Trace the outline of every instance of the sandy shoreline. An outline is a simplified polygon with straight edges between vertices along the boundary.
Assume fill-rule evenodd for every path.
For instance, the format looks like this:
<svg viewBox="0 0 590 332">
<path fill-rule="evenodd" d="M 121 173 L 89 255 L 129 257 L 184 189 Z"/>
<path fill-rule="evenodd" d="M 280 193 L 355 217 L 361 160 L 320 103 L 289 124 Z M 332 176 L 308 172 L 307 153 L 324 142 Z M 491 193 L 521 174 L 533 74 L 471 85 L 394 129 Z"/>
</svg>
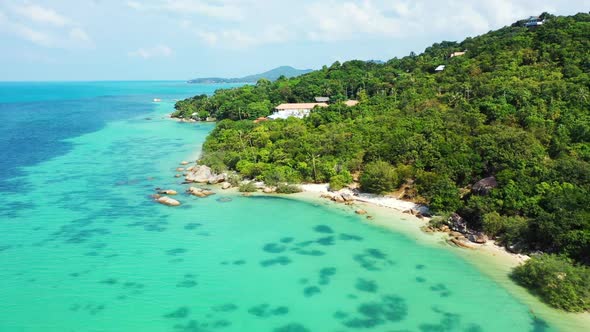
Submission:
<svg viewBox="0 0 590 332">
<path fill-rule="evenodd" d="M 538 298 L 511 280 L 509 276 L 513 268 L 527 260 L 530 256 L 511 253 L 491 240 L 484 244 L 478 244 L 472 243 L 473 249 L 460 248 L 447 243 L 448 234 L 442 232 L 430 233 L 424 232 L 421 227 L 428 224 L 428 218 L 420 219 L 413 215 L 402 212 L 411 209 L 419 210 L 424 207 L 411 202 L 403 201 L 395 198 L 373 195 L 365 195 L 355 196 L 354 205 L 346 205 L 334 202 L 320 196 L 327 193 L 329 185 L 325 184 L 305 184 L 300 186 L 304 192 L 281 196 L 316 204 L 326 205 L 353 213 L 356 209 L 361 208 L 367 211 L 372 218 L 363 220 L 368 224 L 386 228 L 392 231 L 401 233 L 424 245 L 428 245 L 440 249 L 450 251 L 471 264 L 529 307 L 532 317 L 540 316 L 560 331 L 587 331 L 590 324 L 590 313 L 569 313 L 549 307 Z"/>
<path fill-rule="evenodd" d="M 363 203 L 369 207 L 377 207 L 397 210 L 397 212 L 402 212 L 410 210 L 418 211 L 424 213 L 429 211 L 426 206 L 390 197 L 371 194 L 362 193 L 354 196 L 355 203 Z M 481 251 L 504 260 L 509 263 L 514 267 L 527 260 L 530 256 L 519 254 L 509 253 L 504 247 L 498 245 L 493 241 L 488 241 L 486 244 L 480 244 L 470 243 L 476 251 Z M 302 184 L 300 187 L 304 193 L 313 194 L 325 194 L 329 192 L 329 184 Z M 402 215 L 420 222 L 415 222 L 415 227 L 421 232 L 420 227 L 428 223 L 410 214 L 402 214 Z M 440 236 L 441 240 L 446 236 Z M 322 199 L 319 196 L 317 198 Z"/>
</svg>

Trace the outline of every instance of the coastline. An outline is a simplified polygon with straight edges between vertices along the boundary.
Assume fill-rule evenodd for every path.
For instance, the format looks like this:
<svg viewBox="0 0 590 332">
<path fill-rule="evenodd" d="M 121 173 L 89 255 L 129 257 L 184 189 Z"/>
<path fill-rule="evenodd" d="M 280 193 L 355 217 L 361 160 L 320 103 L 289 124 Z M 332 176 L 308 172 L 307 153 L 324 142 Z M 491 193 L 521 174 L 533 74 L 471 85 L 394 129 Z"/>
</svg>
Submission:
<svg viewBox="0 0 590 332">
<path fill-rule="evenodd" d="M 225 193 L 230 195 L 259 196 L 278 196 L 284 198 L 303 201 L 317 206 L 321 205 L 355 215 L 357 209 L 366 210 L 366 215 L 356 214 L 360 221 L 369 225 L 384 228 L 392 232 L 400 233 L 423 245 L 448 251 L 472 265 L 480 272 L 488 277 L 529 308 L 532 321 L 541 324 L 545 321 L 558 331 L 586 331 L 590 323 L 590 313 L 570 313 L 553 308 L 544 303 L 537 297 L 524 288 L 515 283 L 510 277 L 512 269 L 527 260 L 529 256 L 510 252 L 493 241 L 488 241 L 483 244 L 469 243 L 471 250 L 450 244 L 447 240 L 450 238 L 448 233 L 441 232 L 427 233 L 421 227 L 428 225 L 429 218 L 421 215 L 422 212 L 427 216 L 428 208 L 422 205 L 392 197 L 383 196 L 363 193 L 352 196 L 353 200 L 347 203 L 337 202 L 327 198 L 330 193 L 328 184 L 298 184 L 302 192 L 291 194 L 279 194 L 272 192 L 263 192 L 264 183 L 257 183 L 258 191 L 253 193 L 241 194 L 236 186 L 223 190 L 219 184 L 202 184 L 202 185 L 212 188 L 217 193 Z"/>
<path fill-rule="evenodd" d="M 407 211 L 412 210 L 424 213 L 429 211 L 426 206 L 407 201 L 402 200 L 391 197 L 371 194 L 362 193 L 354 196 L 354 204 L 362 204 L 366 207 L 377 207 L 390 209 L 402 213 L 401 216 L 406 216 L 418 221 L 417 225 L 418 229 L 422 232 L 419 228 L 427 224 L 429 219 L 425 217 L 421 219 L 411 214 L 408 214 Z M 508 262 L 513 263 L 513 267 L 525 261 L 530 258 L 528 255 L 511 253 L 503 247 L 491 240 L 484 244 L 470 243 L 474 250 L 478 250 L 483 251 L 493 256 L 498 255 Z M 299 186 L 304 193 L 317 194 L 323 194 L 328 193 L 329 184 L 303 184 Z M 441 232 L 437 232 L 433 235 L 440 235 L 441 240 L 445 238 L 446 233 Z"/>
<path fill-rule="evenodd" d="M 512 269 L 527 260 L 530 256 L 512 253 L 492 241 L 482 244 L 471 243 L 474 248 L 466 249 L 447 243 L 448 234 L 443 232 L 426 233 L 420 228 L 428 224 L 428 218 L 421 219 L 411 214 L 403 213 L 409 208 L 419 208 L 420 205 L 394 198 L 375 195 L 371 198 L 355 196 L 355 200 L 351 206 L 331 201 L 321 196 L 328 188 L 327 184 L 313 185 L 302 184 L 300 193 L 279 196 L 304 201 L 313 204 L 320 204 L 347 211 L 353 215 L 358 207 L 366 210 L 371 218 L 363 218 L 363 222 L 377 227 L 381 227 L 397 233 L 401 233 L 421 244 L 448 251 L 463 259 L 508 291 L 512 295 L 530 308 L 531 318 L 536 319 L 538 315 L 560 331 L 586 331 L 590 325 L 590 313 L 570 313 L 550 307 L 526 289 L 515 283 L 510 277 Z"/>
</svg>

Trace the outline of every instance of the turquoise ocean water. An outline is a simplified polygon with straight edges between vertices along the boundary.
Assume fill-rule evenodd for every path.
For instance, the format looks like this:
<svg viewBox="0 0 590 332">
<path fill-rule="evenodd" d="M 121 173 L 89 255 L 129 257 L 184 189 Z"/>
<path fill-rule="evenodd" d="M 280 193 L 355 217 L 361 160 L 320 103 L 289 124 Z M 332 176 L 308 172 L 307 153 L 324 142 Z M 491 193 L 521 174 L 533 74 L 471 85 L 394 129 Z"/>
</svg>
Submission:
<svg viewBox="0 0 590 332">
<path fill-rule="evenodd" d="M 179 82 L 99 82 L 91 83 L 0 83 L 0 191 L 2 195 L 0 202 L 0 332 L 135 331 L 275 331 L 280 332 L 331 331 L 554 331 L 542 318 L 533 316 L 528 307 L 464 260 L 450 252 L 419 244 L 404 235 L 364 223 L 362 218 L 347 211 L 276 197 L 244 197 L 222 193 L 203 199 L 179 194 L 182 207 L 172 208 L 154 204 L 149 197 L 156 187 L 184 191 L 187 187 L 173 177 L 180 161 L 197 159 L 202 143 L 214 124 L 184 124 L 165 119 L 176 99 L 201 93 L 210 93 L 221 86 L 190 85 Z M 153 103 L 152 98 L 163 98 L 163 103 Z"/>
</svg>

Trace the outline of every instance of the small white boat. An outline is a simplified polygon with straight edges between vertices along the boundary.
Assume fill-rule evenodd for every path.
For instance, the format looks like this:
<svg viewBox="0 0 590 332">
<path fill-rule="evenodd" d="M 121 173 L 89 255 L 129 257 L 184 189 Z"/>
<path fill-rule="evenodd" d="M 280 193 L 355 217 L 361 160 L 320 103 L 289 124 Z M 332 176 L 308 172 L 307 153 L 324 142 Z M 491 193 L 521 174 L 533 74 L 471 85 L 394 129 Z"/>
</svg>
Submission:
<svg viewBox="0 0 590 332">
<path fill-rule="evenodd" d="M 154 97 L 153 102 L 161 102 L 161 99 L 159 98 L 155 98 Z"/>
</svg>

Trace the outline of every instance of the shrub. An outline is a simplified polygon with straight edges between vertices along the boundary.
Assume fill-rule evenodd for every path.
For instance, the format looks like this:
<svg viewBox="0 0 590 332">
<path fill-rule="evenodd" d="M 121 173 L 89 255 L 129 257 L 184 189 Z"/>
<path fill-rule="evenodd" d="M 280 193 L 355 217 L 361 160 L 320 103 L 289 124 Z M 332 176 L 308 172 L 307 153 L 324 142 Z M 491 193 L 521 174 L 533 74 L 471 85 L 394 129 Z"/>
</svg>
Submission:
<svg viewBox="0 0 590 332">
<path fill-rule="evenodd" d="M 254 182 L 252 181 L 248 182 L 245 182 L 239 185 L 239 189 L 238 187 L 239 192 L 256 192 L 257 190 L 257 188 Z"/>
<path fill-rule="evenodd" d="M 581 265 L 577 265 L 570 259 L 563 256 L 543 254 L 533 257 L 523 264 L 517 267 L 513 271 L 512 276 L 517 282 L 540 296 L 545 302 L 554 307 L 568 311 L 575 312 L 580 312 L 590 310 L 590 268 Z"/>
<path fill-rule="evenodd" d="M 241 178 L 238 174 L 230 174 L 228 177 L 227 182 L 228 182 L 234 187 L 239 187 L 240 183 L 242 179 Z"/>
<path fill-rule="evenodd" d="M 330 180 L 330 189 L 333 190 L 339 190 L 341 189 L 353 181 L 352 177 L 348 171 L 343 171 L 338 174 L 331 177 Z"/>
<path fill-rule="evenodd" d="M 292 168 L 288 166 L 273 166 L 263 172 L 262 176 L 262 180 L 268 185 L 276 185 L 282 182 L 298 182 L 299 178 L 298 173 Z"/>
<path fill-rule="evenodd" d="M 302 191 L 299 187 L 295 185 L 282 183 L 283 184 L 278 184 L 276 189 L 276 193 L 285 194 L 290 194 L 297 193 Z"/>
<path fill-rule="evenodd" d="M 361 188 L 367 192 L 383 194 L 382 193 L 390 192 L 397 188 L 399 184 L 399 179 L 394 167 L 388 163 L 383 161 L 376 161 L 378 162 L 373 162 L 366 165 L 361 175 L 360 180 Z"/>
<path fill-rule="evenodd" d="M 494 237 L 505 231 L 506 227 L 506 218 L 502 216 L 497 212 L 491 212 L 483 216 L 482 223 L 483 229 L 485 233 L 489 235 Z"/>
</svg>

